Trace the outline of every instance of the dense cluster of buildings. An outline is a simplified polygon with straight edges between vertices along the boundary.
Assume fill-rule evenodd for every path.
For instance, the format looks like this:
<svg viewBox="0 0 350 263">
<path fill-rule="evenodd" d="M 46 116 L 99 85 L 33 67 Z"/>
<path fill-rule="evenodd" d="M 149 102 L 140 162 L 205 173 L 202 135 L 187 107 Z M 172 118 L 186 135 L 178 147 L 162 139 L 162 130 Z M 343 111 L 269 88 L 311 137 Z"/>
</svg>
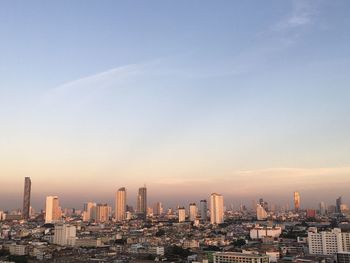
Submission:
<svg viewBox="0 0 350 263">
<path fill-rule="evenodd" d="M 15 257 L 21 257 L 29 262 L 113 262 L 154 261 L 224 263 L 277 263 L 298 262 L 302 263 L 329 262 L 350 263 L 350 215 L 347 207 L 339 197 L 333 206 L 328 207 L 322 202 L 319 209 L 302 209 L 299 192 L 294 192 L 294 209 L 275 209 L 261 198 L 250 210 L 243 206 L 236 210 L 225 208 L 223 195 L 213 192 L 209 198 L 209 206 L 206 199 L 200 200 L 198 206 L 194 201 L 186 207 L 180 206 L 175 209 L 164 209 L 162 203 L 158 202 L 149 208 L 147 200 L 147 187 L 142 187 L 138 189 L 136 211 L 127 205 L 127 191 L 125 187 L 119 188 L 115 196 L 115 204 L 113 208 L 107 204 L 92 202 L 85 203 L 82 210 L 70 209 L 61 209 L 58 196 L 47 196 L 45 210 L 37 214 L 30 207 L 31 179 L 26 176 L 24 189 L 23 210 L 14 212 L 0 212 L 0 262 L 10 262 Z"/>
</svg>

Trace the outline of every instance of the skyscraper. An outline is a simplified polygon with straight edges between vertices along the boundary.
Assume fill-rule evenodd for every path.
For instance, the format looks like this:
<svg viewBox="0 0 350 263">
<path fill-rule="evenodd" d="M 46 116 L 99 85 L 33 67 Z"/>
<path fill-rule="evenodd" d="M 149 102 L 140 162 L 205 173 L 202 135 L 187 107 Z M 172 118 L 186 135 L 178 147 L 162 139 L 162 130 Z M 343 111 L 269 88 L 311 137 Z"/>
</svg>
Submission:
<svg viewBox="0 0 350 263">
<path fill-rule="evenodd" d="M 298 192 L 294 192 L 294 205 L 295 211 L 299 211 L 300 207 L 300 193 Z"/>
<path fill-rule="evenodd" d="M 195 221 L 195 220 L 197 217 L 197 207 L 195 203 L 190 203 L 189 208 L 189 217 L 190 221 Z"/>
<path fill-rule="evenodd" d="M 341 196 L 337 198 L 336 201 L 336 211 L 337 213 L 341 213 L 342 211 L 342 203 L 343 205 L 342 200 L 342 196 Z"/>
<path fill-rule="evenodd" d="M 116 194 L 115 207 L 115 215 L 116 221 L 122 221 L 126 219 L 126 191 L 125 187 L 119 188 Z"/>
<path fill-rule="evenodd" d="M 45 218 L 45 223 L 53 223 L 58 222 L 61 218 L 61 210 L 59 206 L 59 200 L 57 196 L 47 196 L 46 199 L 46 208 L 45 213 L 46 211 Z"/>
<path fill-rule="evenodd" d="M 147 211 L 147 190 L 146 186 L 139 188 L 137 198 L 137 212 L 140 218 L 145 219 L 146 219 Z"/>
<path fill-rule="evenodd" d="M 212 193 L 210 199 L 210 220 L 211 224 L 219 224 L 223 223 L 224 219 L 224 205 L 223 196 L 219 194 L 215 193 Z"/>
<path fill-rule="evenodd" d="M 109 209 L 110 209 L 107 204 L 97 204 L 96 209 L 96 222 L 101 223 L 103 223 L 109 221 Z"/>
<path fill-rule="evenodd" d="M 25 177 L 24 191 L 23 200 L 23 206 L 22 215 L 23 219 L 28 219 L 30 216 L 30 207 L 31 189 L 31 181 L 30 177 Z"/>
<path fill-rule="evenodd" d="M 257 216 L 257 220 L 265 220 L 267 217 L 267 213 L 263 206 L 261 204 L 257 204 L 256 211 Z"/>
<path fill-rule="evenodd" d="M 322 201 L 321 203 L 320 201 L 319 207 L 320 211 L 320 215 L 322 215 L 322 216 L 326 214 L 326 204 Z"/>
<path fill-rule="evenodd" d="M 161 202 L 158 202 L 154 205 L 153 210 L 153 214 L 154 216 L 158 216 L 162 214 L 163 213 L 163 209 L 162 204 Z"/>
<path fill-rule="evenodd" d="M 178 222 L 181 223 L 181 222 L 185 222 L 186 218 L 186 211 L 184 207 L 179 207 L 178 210 Z"/>
<path fill-rule="evenodd" d="M 201 200 L 200 203 L 200 217 L 203 222 L 207 221 L 207 200 Z"/>
<path fill-rule="evenodd" d="M 89 202 L 84 204 L 83 221 L 86 222 L 93 220 L 95 221 L 96 219 L 96 203 L 92 202 Z"/>
</svg>

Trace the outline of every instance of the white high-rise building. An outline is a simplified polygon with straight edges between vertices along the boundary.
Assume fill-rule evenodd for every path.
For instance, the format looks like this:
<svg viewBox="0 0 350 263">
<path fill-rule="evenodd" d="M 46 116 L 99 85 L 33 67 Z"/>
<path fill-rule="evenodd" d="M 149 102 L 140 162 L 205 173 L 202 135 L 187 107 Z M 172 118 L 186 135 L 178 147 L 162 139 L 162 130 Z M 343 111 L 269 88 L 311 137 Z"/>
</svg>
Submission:
<svg viewBox="0 0 350 263">
<path fill-rule="evenodd" d="M 195 221 L 195 220 L 197 217 L 198 210 L 197 207 L 195 203 L 191 203 L 189 206 L 189 217 L 190 221 Z"/>
<path fill-rule="evenodd" d="M 73 246 L 75 245 L 76 235 L 76 227 L 72 225 L 64 224 L 60 225 L 55 225 L 54 236 L 53 243 L 62 246 Z"/>
<path fill-rule="evenodd" d="M 308 232 L 308 239 L 309 253 L 319 255 L 334 255 L 339 252 L 350 252 L 350 233 L 346 232 L 341 232 L 341 229 L 335 228 L 331 231 L 326 231 L 318 232 L 316 228 L 310 228 Z"/>
<path fill-rule="evenodd" d="M 257 220 L 266 220 L 267 218 L 267 213 L 265 209 L 259 204 L 257 204 L 256 211 L 257 216 Z"/>
<path fill-rule="evenodd" d="M 178 220 L 181 224 L 181 222 L 185 222 L 186 218 L 186 211 L 184 207 L 179 207 L 178 210 Z"/>
<path fill-rule="evenodd" d="M 52 223 L 59 222 L 61 218 L 61 209 L 59 206 L 59 200 L 57 196 L 47 196 L 46 199 L 45 219 L 45 223 Z"/>
<path fill-rule="evenodd" d="M 223 196 L 219 194 L 215 193 L 212 193 L 210 199 L 210 220 L 211 224 L 220 224 L 224 222 L 224 203 Z"/>
<path fill-rule="evenodd" d="M 117 191 L 116 196 L 115 205 L 116 203 L 115 210 L 115 217 L 117 222 L 124 221 L 126 218 L 126 190 L 124 186 Z"/>
</svg>

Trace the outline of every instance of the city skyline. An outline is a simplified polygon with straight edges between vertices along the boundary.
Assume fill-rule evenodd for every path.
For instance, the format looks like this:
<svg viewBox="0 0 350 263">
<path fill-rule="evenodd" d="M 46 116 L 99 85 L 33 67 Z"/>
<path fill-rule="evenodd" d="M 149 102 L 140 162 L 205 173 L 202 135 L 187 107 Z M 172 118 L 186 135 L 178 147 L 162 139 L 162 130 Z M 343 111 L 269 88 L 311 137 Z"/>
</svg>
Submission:
<svg viewBox="0 0 350 263">
<path fill-rule="evenodd" d="M 159 216 L 163 211 L 163 204 L 159 200 L 151 205 L 147 204 L 147 188 L 146 185 L 138 188 L 135 210 L 133 204 L 127 203 L 127 189 L 124 187 L 119 188 L 115 194 L 114 204 L 111 205 L 109 201 L 104 204 L 89 201 L 83 204 L 83 210 L 82 217 L 84 221 L 93 220 L 99 221 L 99 217 L 106 221 L 107 216 L 113 213 L 114 217 L 117 222 L 124 222 L 127 218 L 127 211 L 134 211 L 139 219 L 146 219 L 150 210 L 153 215 Z M 343 196 L 340 196 L 335 199 L 335 203 L 331 202 L 327 204 L 323 201 L 319 201 L 318 206 L 314 207 L 302 205 L 300 192 L 293 192 L 292 209 L 289 203 L 270 203 L 261 197 L 257 200 L 252 200 L 251 208 L 241 201 L 238 210 L 240 211 L 245 210 L 252 211 L 256 210 L 257 220 L 265 220 L 269 211 L 291 211 L 298 212 L 303 210 L 309 215 L 314 215 L 317 210 L 321 216 L 328 211 L 333 211 L 337 213 L 341 213 L 348 210 L 349 206 L 343 202 Z M 222 222 L 225 210 L 232 210 L 236 209 L 233 203 L 224 203 L 224 199 L 222 195 L 217 193 L 212 193 L 209 198 L 211 223 Z M 62 211 L 68 207 L 63 208 L 59 204 L 59 200 L 58 196 L 46 196 L 45 213 L 45 223 L 55 222 L 61 215 Z M 206 221 L 207 213 L 207 200 L 203 199 L 199 201 L 199 208 L 197 202 L 192 200 L 189 204 L 188 210 L 189 220 L 194 221 L 198 216 L 202 221 Z M 32 208 L 31 204 L 31 177 L 24 177 L 25 185 L 23 195 L 23 208 L 20 212 L 23 219 L 27 220 L 30 216 Z M 185 206 L 180 205 L 179 199 L 176 199 L 179 218 L 179 222 L 184 221 L 184 213 L 181 209 L 186 210 Z M 71 208 L 80 211 L 79 206 Z M 174 209 L 171 204 L 167 209 Z M 100 207 L 104 207 L 102 212 Z M 12 209 L 12 212 L 16 211 Z"/>
<path fill-rule="evenodd" d="M 295 0 L 263 2 L 242 2 L 178 1 L 174 4 L 156 0 L 149 3 L 115 2 L 93 3 L 61 1 L 50 4 L 42 4 L 38 1 L 23 2 L 14 0 L 0 2 L 0 36 L 0 118 L 0 209 L 23 208 L 23 177 L 30 177 L 34 182 L 31 193 L 31 204 L 38 209 L 45 206 L 45 196 L 58 195 L 63 206 L 76 207 L 91 199 L 99 203 L 112 203 L 116 190 L 124 185 L 130 192 L 130 203 L 136 204 L 137 188 L 144 184 L 149 186 L 149 203 L 161 202 L 175 206 L 174 199 L 183 204 L 206 198 L 213 192 L 221 193 L 229 203 L 250 204 L 251 200 L 263 197 L 273 203 L 292 203 L 289 190 L 301 192 L 303 206 L 317 207 L 319 202 L 333 203 L 335 198 L 343 195 L 344 202 L 350 203 L 347 187 L 350 183 L 349 96 L 350 40 L 347 33 L 350 23 L 348 16 L 350 1 L 342 0 L 336 2 Z M 179 189 L 186 194 L 177 198 Z"/>
<path fill-rule="evenodd" d="M 93 194 L 89 193 L 87 199 L 75 200 L 72 206 L 72 202 L 63 205 L 62 207 L 68 208 L 85 209 L 84 203 L 94 201 L 95 207 L 97 203 L 101 204 L 104 203 L 116 208 L 113 210 L 116 211 L 118 197 L 122 192 L 123 206 L 132 205 L 138 214 L 143 214 L 143 218 L 147 212 L 147 208 L 153 208 L 153 206 L 160 202 L 161 206 L 165 200 L 165 205 L 169 208 L 173 208 L 180 205 L 181 206 L 193 203 L 193 204 L 200 205 L 202 198 L 209 201 L 212 194 L 206 193 L 201 196 L 195 196 L 191 199 L 184 198 L 181 194 L 174 195 L 167 198 L 162 198 L 156 193 L 152 194 L 150 200 L 152 201 L 148 201 L 147 189 L 146 185 L 135 189 L 136 197 L 137 198 L 133 199 L 134 194 L 129 195 L 125 192 L 129 191 L 126 187 L 122 187 L 115 191 L 113 198 L 107 197 L 100 199 L 92 198 Z M 252 199 L 234 199 L 228 194 L 228 200 L 225 204 L 226 208 L 234 206 L 237 208 L 243 205 L 249 209 L 254 209 L 255 205 L 260 203 L 263 207 L 266 204 L 276 206 L 281 208 L 286 206 L 290 209 L 294 209 L 296 211 L 300 209 L 303 210 L 309 208 L 316 209 L 323 203 L 328 206 L 334 206 L 338 212 L 340 208 L 340 205 L 344 203 L 346 204 L 349 197 L 341 195 L 328 199 L 323 198 L 322 200 L 314 199 L 312 203 L 301 201 L 302 197 L 304 201 L 304 194 L 301 198 L 300 192 L 293 191 L 295 192 L 285 193 L 288 195 L 285 200 L 279 196 L 277 201 L 267 195 L 264 196 L 269 199 L 264 203 L 262 196 L 252 195 Z M 37 199 L 34 205 L 29 207 L 40 210 L 47 206 L 47 198 L 56 198 L 58 201 L 58 196 L 46 195 L 39 203 L 44 202 L 44 206 L 38 205 Z M 32 194 L 27 198 L 26 190 L 22 194 L 22 200 L 26 200 L 27 203 L 32 204 Z M 13 206 L 9 206 L 10 202 L 6 206 L 0 207 L 3 210 L 13 211 L 21 208 Z M 31 194 L 31 189 L 32 183 L 30 177 L 25 177 L 25 190 L 29 183 L 29 191 Z M 310 193 L 305 192 L 306 197 L 310 195 Z M 296 209 L 296 199 L 298 204 L 298 209 Z M 66 199 L 63 192 L 62 197 Z M 254 205 L 250 204 L 253 200 Z M 46 198 L 46 202 L 45 204 L 44 198 Z M 140 210 L 142 205 L 142 212 Z M 12 201 L 16 203 L 13 199 Z"/>
</svg>

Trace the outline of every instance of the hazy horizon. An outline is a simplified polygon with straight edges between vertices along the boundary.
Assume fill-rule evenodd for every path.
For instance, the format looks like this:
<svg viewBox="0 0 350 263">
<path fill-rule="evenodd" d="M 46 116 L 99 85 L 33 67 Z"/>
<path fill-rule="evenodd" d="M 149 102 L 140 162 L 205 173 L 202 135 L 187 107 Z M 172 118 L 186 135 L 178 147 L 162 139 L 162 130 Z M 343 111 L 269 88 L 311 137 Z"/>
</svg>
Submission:
<svg viewBox="0 0 350 263">
<path fill-rule="evenodd" d="M 146 183 L 151 202 L 160 201 L 170 205 L 184 205 L 207 197 L 213 192 L 223 193 L 226 205 L 244 203 L 249 207 L 252 199 L 263 198 L 272 203 L 291 203 L 293 191 L 300 191 L 302 198 L 302 207 L 315 207 L 320 200 L 332 205 L 341 194 L 345 203 L 350 203 L 350 138 L 350 88 L 350 32 L 349 1 L 303 1 L 299 0 L 277 1 L 175 1 L 59 1 L 53 2 L 12 0 L 0 2 L 0 165 L 0 209 L 21 208 L 24 176 L 32 178 L 33 207 L 42 209 L 46 195 L 58 195 L 64 207 L 82 207 L 83 202 L 90 201 L 113 203 L 116 190 L 124 185 L 128 190 L 128 197 L 133 205 L 137 189 Z"/>
</svg>

